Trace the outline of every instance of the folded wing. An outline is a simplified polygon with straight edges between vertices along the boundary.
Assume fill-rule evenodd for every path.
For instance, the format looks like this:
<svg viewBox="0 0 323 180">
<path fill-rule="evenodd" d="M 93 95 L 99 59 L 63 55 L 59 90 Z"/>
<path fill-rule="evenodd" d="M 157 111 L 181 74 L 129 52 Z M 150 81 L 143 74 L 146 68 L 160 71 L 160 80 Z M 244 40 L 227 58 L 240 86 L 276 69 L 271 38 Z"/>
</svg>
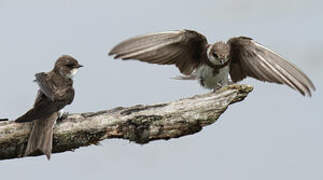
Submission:
<svg viewBox="0 0 323 180">
<path fill-rule="evenodd" d="M 154 64 L 160 64 L 164 65 L 171 64 L 175 64 L 183 74 L 189 75 L 199 64 L 204 54 L 207 45 L 207 41 L 205 37 L 199 33 L 195 31 L 185 30 L 180 30 L 176 31 L 171 31 L 155 33 L 145 35 L 132 38 L 122 42 L 113 48 L 109 53 L 109 55 L 115 55 L 115 58 L 120 58 L 124 60 L 130 59 L 134 59 Z"/>
<path fill-rule="evenodd" d="M 230 75 L 233 82 L 236 82 L 241 80 L 248 76 L 255 78 L 262 81 L 273 82 L 281 84 L 285 84 L 289 86 L 294 89 L 298 90 L 302 95 L 306 95 L 311 96 L 311 90 L 316 90 L 311 80 L 300 70 L 294 65 L 290 63 L 279 55 L 248 37 L 238 37 L 236 38 L 231 38 L 228 42 L 230 49 L 230 57 L 231 61 L 230 68 Z"/>
</svg>

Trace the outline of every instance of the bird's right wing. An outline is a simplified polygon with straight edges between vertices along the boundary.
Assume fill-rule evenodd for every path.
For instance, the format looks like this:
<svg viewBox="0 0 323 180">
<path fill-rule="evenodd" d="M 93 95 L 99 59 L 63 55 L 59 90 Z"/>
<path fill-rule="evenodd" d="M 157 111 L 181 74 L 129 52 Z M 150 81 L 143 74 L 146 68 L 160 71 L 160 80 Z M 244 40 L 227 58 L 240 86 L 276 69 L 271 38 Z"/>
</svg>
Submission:
<svg viewBox="0 0 323 180">
<path fill-rule="evenodd" d="M 115 58 L 120 58 L 124 60 L 131 59 L 135 59 L 146 62 L 156 64 L 175 64 L 179 68 L 180 72 L 186 75 L 191 74 L 196 67 L 200 64 L 201 59 L 205 53 L 206 48 L 208 43 L 206 38 L 201 34 L 195 31 L 187 30 L 178 30 L 176 31 L 171 31 L 155 33 L 140 36 L 132 38 L 122 42 L 113 48 L 109 53 L 109 55 L 115 55 L 114 59 Z"/>
</svg>

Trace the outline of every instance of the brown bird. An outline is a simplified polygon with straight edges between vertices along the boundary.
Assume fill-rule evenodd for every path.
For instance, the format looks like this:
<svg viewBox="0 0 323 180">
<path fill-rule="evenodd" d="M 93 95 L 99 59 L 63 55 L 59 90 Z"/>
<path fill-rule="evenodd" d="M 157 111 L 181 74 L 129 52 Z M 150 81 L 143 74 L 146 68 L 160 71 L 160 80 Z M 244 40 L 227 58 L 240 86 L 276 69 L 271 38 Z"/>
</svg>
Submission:
<svg viewBox="0 0 323 180">
<path fill-rule="evenodd" d="M 116 56 L 113 58 L 120 58 L 124 60 L 135 59 L 149 63 L 165 65 L 170 64 L 175 64 L 184 75 L 177 79 L 197 79 L 203 87 L 211 89 L 217 89 L 230 83 L 229 74 L 232 82 L 237 82 L 242 80 L 248 76 L 263 81 L 281 84 L 285 84 L 298 91 L 303 95 L 311 96 L 311 91 L 316 89 L 311 80 L 300 70 L 295 66 L 276 53 L 260 44 L 248 37 L 234 37 L 225 42 L 220 41 L 213 44 L 208 44 L 206 37 L 196 31 L 188 30 L 179 30 L 175 31 L 171 31 L 155 33 L 139 36 L 123 41 L 112 49 L 108 54 Z"/>
<path fill-rule="evenodd" d="M 25 151 L 24 156 L 40 151 L 46 155 L 49 160 L 52 149 L 53 127 L 57 119 L 63 115 L 62 110 L 65 106 L 71 104 L 74 98 L 74 94 L 73 83 L 72 77 L 76 74 L 79 68 L 84 66 L 79 64 L 77 60 L 70 56 L 64 55 L 59 58 L 56 62 L 53 70 L 49 72 L 45 73 L 45 72 L 38 73 L 35 75 L 36 79 L 35 81 L 39 84 L 39 90 L 33 108 L 20 117 L 14 121 L 20 123 L 25 122 L 29 122 L 33 121 L 33 126 L 28 141 L 27 147 Z"/>
</svg>

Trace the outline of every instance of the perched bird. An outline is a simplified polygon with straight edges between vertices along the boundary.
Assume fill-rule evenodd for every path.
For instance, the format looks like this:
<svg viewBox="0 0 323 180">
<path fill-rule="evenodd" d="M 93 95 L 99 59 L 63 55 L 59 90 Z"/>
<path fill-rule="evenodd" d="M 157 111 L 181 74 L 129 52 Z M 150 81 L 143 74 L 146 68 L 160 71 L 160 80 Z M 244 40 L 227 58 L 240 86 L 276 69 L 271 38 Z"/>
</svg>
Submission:
<svg viewBox="0 0 323 180">
<path fill-rule="evenodd" d="M 295 66 L 276 53 L 260 44 L 248 37 L 234 37 L 225 42 L 220 41 L 213 44 L 208 44 L 206 37 L 196 31 L 188 30 L 179 30 L 175 31 L 171 31 L 155 33 L 139 36 L 123 41 L 112 49 L 108 55 L 115 55 L 114 58 L 120 58 L 124 60 L 135 59 L 149 63 L 166 65 L 169 64 L 175 64 L 183 75 L 178 79 L 197 79 L 203 87 L 210 89 L 217 89 L 230 83 L 229 74 L 232 82 L 237 82 L 242 80 L 248 76 L 263 81 L 281 84 L 285 84 L 298 91 L 303 95 L 311 96 L 312 90 L 316 90 L 310 79 L 300 70 Z"/>
<path fill-rule="evenodd" d="M 77 60 L 70 56 L 65 55 L 58 58 L 55 64 L 54 69 L 47 73 L 43 72 L 35 74 L 36 80 L 39 86 L 38 94 L 35 101 L 33 108 L 20 117 L 14 121 L 20 123 L 25 122 L 29 122 L 33 121 L 33 126 L 29 137 L 27 147 L 24 156 L 40 151 L 46 155 L 49 160 L 52 150 L 53 128 L 56 121 L 62 114 L 62 109 L 67 105 L 71 104 L 74 98 L 74 94 L 73 83 L 72 77 L 76 74 L 79 68 L 84 66 L 79 64 Z"/>
</svg>

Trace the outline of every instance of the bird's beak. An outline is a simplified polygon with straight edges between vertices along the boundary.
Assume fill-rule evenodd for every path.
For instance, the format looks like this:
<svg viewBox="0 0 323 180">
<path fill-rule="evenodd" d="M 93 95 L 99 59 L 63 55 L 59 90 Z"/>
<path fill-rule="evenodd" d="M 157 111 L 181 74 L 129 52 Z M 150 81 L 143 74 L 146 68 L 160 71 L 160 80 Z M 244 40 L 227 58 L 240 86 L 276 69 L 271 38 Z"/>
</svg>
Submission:
<svg viewBox="0 0 323 180">
<path fill-rule="evenodd" d="M 80 64 L 76 67 L 79 68 L 84 67 L 84 66 Z"/>
</svg>

